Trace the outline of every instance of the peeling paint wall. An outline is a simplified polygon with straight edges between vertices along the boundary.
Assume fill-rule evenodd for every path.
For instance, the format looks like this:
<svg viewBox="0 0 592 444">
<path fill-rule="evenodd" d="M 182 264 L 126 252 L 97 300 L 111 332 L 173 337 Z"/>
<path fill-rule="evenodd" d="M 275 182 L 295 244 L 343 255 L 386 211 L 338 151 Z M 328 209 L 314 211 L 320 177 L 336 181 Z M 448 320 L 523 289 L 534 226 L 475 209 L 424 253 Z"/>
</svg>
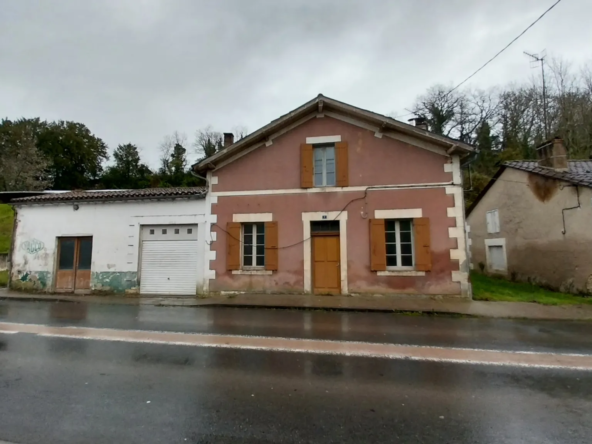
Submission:
<svg viewBox="0 0 592 444">
<path fill-rule="evenodd" d="M 576 188 L 566 183 L 517 170 L 508 167 L 468 217 L 471 241 L 471 260 L 473 269 L 488 271 L 487 263 L 486 242 L 495 239 L 505 239 L 507 270 L 504 274 L 509 278 L 530 282 L 568 292 L 592 292 L 592 189 L 579 186 L 581 208 L 565 211 L 565 234 L 563 234 L 563 209 L 576 206 L 578 202 Z M 498 209 L 500 233 L 487 233 L 486 212 Z"/>
<path fill-rule="evenodd" d="M 140 283 L 138 278 L 141 243 L 141 225 L 198 224 L 198 261 L 196 273 L 196 288 L 203 290 L 204 258 L 209 248 L 205 240 L 205 221 L 209 218 L 205 199 L 180 199 L 176 200 L 91 203 L 78 203 L 79 209 L 75 211 L 72 203 L 45 205 L 31 205 L 19 206 L 17 218 L 18 222 L 12 259 L 11 287 L 15 289 L 38 291 L 53 291 L 58 237 L 75 236 L 93 236 L 93 246 L 91 270 L 91 290 L 95 292 L 114 293 L 137 293 Z"/>
</svg>

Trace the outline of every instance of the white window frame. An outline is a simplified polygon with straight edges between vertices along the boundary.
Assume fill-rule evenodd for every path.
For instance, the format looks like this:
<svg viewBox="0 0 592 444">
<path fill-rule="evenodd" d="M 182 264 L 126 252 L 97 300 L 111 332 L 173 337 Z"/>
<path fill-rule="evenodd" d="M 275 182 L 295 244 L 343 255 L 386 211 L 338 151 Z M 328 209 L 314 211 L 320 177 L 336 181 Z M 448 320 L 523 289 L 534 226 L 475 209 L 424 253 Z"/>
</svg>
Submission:
<svg viewBox="0 0 592 444">
<path fill-rule="evenodd" d="M 314 187 L 335 187 L 337 182 L 337 167 L 336 148 L 335 143 L 325 143 L 321 144 L 317 144 L 313 145 L 313 181 Z M 330 184 L 327 183 L 327 164 L 326 149 L 332 147 L 334 155 L 334 183 Z M 321 185 L 316 184 L 316 172 L 315 150 L 322 150 L 323 154 L 322 161 L 322 176 L 323 180 Z"/>
<path fill-rule="evenodd" d="M 256 265 L 256 260 L 257 256 L 256 251 L 258 245 L 256 241 L 257 232 L 256 227 L 257 224 L 261 224 L 263 227 L 263 234 L 264 236 L 263 247 L 265 247 L 265 222 L 242 222 L 241 225 L 241 270 L 265 270 L 265 250 L 264 253 L 264 265 Z M 251 235 L 253 236 L 252 251 L 251 255 L 252 261 L 252 265 L 245 265 L 244 262 L 245 257 L 244 248 L 245 243 L 244 241 L 244 237 L 246 233 L 244 229 L 248 226 L 252 227 L 252 231 Z"/>
<path fill-rule="evenodd" d="M 400 237 L 400 222 L 403 220 L 409 220 L 411 228 L 410 233 L 411 231 L 412 265 L 410 266 L 405 266 L 401 265 L 393 266 L 387 266 L 387 271 L 410 271 L 415 270 L 415 259 L 414 236 L 414 232 L 413 219 L 385 219 L 385 253 L 387 244 L 386 239 L 386 235 L 387 231 L 386 226 L 387 222 L 391 221 L 395 221 L 396 247 L 396 251 L 397 263 L 402 264 L 401 242 Z M 388 253 L 386 256 L 389 257 Z"/>
<path fill-rule="evenodd" d="M 497 208 L 486 212 L 486 226 L 488 234 L 495 234 L 500 232 L 499 212 Z"/>
<path fill-rule="evenodd" d="M 507 274 L 508 263 L 507 259 L 506 244 L 506 238 L 498 238 L 496 239 L 485 239 L 485 246 L 487 269 L 490 272 L 500 274 Z M 492 246 L 502 247 L 503 254 L 506 267 L 505 269 L 493 269 L 491 266 L 491 262 L 489 254 L 489 247 Z"/>
</svg>

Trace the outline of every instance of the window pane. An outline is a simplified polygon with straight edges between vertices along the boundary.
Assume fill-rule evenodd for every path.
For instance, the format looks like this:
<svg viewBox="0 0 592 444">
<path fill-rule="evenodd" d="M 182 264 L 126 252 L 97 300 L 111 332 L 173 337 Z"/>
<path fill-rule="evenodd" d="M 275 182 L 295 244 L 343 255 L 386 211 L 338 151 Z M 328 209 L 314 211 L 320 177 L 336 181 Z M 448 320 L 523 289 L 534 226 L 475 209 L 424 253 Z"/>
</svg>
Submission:
<svg viewBox="0 0 592 444">
<path fill-rule="evenodd" d="M 175 229 L 174 232 L 175 234 L 179 234 L 180 232 L 180 230 L 179 229 Z"/>
<path fill-rule="evenodd" d="M 245 244 L 243 248 L 243 254 L 246 256 L 251 256 L 253 251 L 253 249 L 252 245 L 249 245 Z"/>
<path fill-rule="evenodd" d="M 385 227 L 386 231 L 390 232 L 394 232 L 395 230 L 395 221 L 393 220 L 386 220 L 385 223 Z"/>
<path fill-rule="evenodd" d="M 321 161 L 321 166 L 322 164 L 324 152 L 324 148 L 320 147 L 319 148 L 315 148 L 313 149 L 315 164 L 317 161 Z"/>
<path fill-rule="evenodd" d="M 386 235 L 386 242 L 389 243 L 396 243 L 396 233 L 394 232 L 387 232 Z"/>
<path fill-rule="evenodd" d="M 323 221 L 311 221 L 311 230 L 313 233 L 326 232 L 334 232 L 339 233 L 340 229 L 340 225 L 339 221 L 331 220 L 327 220 Z"/>
<path fill-rule="evenodd" d="M 256 238 L 256 241 L 257 245 L 264 245 L 265 241 L 264 239 L 264 235 L 262 234 L 258 234 Z"/>
<path fill-rule="evenodd" d="M 167 233 L 167 229 L 162 229 L 162 234 L 166 235 Z"/>
<path fill-rule="evenodd" d="M 264 223 L 257 223 L 256 226 L 257 234 L 264 234 Z"/>
<path fill-rule="evenodd" d="M 92 248 L 92 239 L 81 239 L 79 245 L 78 270 L 91 270 Z"/>
<path fill-rule="evenodd" d="M 244 266 L 252 266 L 252 256 L 244 256 L 243 263 Z"/>
<path fill-rule="evenodd" d="M 411 229 L 411 221 L 409 220 L 403 220 L 399 221 L 400 226 L 400 230 L 403 232 L 404 231 L 410 231 Z"/>
<path fill-rule="evenodd" d="M 326 184 L 324 185 L 330 186 L 334 186 L 336 182 L 335 181 L 335 149 L 332 145 L 331 147 L 325 147 L 325 154 L 326 160 L 325 164 L 326 172 Z"/>
<path fill-rule="evenodd" d="M 315 186 L 322 186 L 324 185 L 323 181 L 323 177 L 324 149 L 322 148 L 313 148 L 314 156 L 314 178 Z"/>
<path fill-rule="evenodd" d="M 387 244 L 386 247 L 386 253 L 387 255 L 392 254 L 392 255 L 396 254 L 396 244 Z"/>
<path fill-rule="evenodd" d="M 401 232 L 400 234 L 400 238 L 401 242 L 404 242 L 411 243 L 411 232 L 407 232 L 409 231 L 405 232 Z"/>
<path fill-rule="evenodd" d="M 74 267 L 74 262 L 75 240 L 61 240 L 60 244 L 59 270 L 72 270 Z"/>
<path fill-rule="evenodd" d="M 187 233 L 190 234 L 192 234 L 192 230 L 190 227 L 188 230 L 187 228 Z"/>
<path fill-rule="evenodd" d="M 411 255 L 402 255 L 402 266 L 412 266 L 413 264 L 413 260 Z"/>
<path fill-rule="evenodd" d="M 397 260 L 396 256 L 387 256 L 386 258 L 387 266 L 392 267 L 397 266 Z"/>
<path fill-rule="evenodd" d="M 401 246 L 401 254 L 410 255 L 412 254 L 412 245 L 409 243 L 402 243 Z"/>
<path fill-rule="evenodd" d="M 330 172 L 328 171 L 326 175 L 326 186 L 335 186 L 335 174 L 334 172 Z"/>
<path fill-rule="evenodd" d="M 265 265 L 264 256 L 257 256 L 256 259 L 256 265 L 259 266 L 263 266 Z"/>
<path fill-rule="evenodd" d="M 258 245 L 256 248 L 256 254 L 259 256 L 264 256 L 265 252 L 264 246 L 262 245 Z"/>
<path fill-rule="evenodd" d="M 245 245 L 252 245 L 253 243 L 253 238 L 252 234 L 248 234 L 246 233 L 245 232 L 243 241 Z"/>
<path fill-rule="evenodd" d="M 150 235 L 154 235 L 154 229 L 150 229 L 149 233 Z"/>
</svg>

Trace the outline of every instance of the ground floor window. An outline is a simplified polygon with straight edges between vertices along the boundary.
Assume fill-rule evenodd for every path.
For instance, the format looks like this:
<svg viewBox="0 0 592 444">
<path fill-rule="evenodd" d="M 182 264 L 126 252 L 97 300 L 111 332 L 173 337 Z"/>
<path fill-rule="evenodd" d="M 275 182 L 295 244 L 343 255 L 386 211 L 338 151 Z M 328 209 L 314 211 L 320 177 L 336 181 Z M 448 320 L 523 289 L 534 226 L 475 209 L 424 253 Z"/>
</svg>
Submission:
<svg viewBox="0 0 592 444">
<path fill-rule="evenodd" d="M 405 268 L 411 268 L 414 266 L 413 227 L 413 222 L 410 218 L 403 220 L 385 220 L 385 227 L 386 255 L 386 262 L 387 268 L 394 268 L 398 269 Z"/>
<path fill-rule="evenodd" d="M 248 268 L 250 267 L 261 268 L 265 267 L 265 223 L 244 223 L 242 226 L 242 263 L 243 267 Z"/>
</svg>

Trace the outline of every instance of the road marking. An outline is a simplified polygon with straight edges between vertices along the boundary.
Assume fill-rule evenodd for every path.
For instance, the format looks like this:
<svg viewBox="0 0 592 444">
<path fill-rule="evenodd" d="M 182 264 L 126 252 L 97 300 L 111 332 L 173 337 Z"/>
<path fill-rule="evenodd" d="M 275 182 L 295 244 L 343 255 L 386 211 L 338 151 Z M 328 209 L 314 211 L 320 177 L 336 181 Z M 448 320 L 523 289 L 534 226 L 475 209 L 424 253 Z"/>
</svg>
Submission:
<svg viewBox="0 0 592 444">
<path fill-rule="evenodd" d="M 473 364 L 584 370 L 592 370 L 592 355 L 510 351 L 500 350 L 469 349 L 344 341 L 270 337 L 185 333 L 154 331 L 125 330 L 102 328 L 58 327 L 34 324 L 0 323 L 0 333 L 27 333 L 47 337 L 123 342 L 223 348 L 320 354 L 395 359 Z"/>
</svg>

